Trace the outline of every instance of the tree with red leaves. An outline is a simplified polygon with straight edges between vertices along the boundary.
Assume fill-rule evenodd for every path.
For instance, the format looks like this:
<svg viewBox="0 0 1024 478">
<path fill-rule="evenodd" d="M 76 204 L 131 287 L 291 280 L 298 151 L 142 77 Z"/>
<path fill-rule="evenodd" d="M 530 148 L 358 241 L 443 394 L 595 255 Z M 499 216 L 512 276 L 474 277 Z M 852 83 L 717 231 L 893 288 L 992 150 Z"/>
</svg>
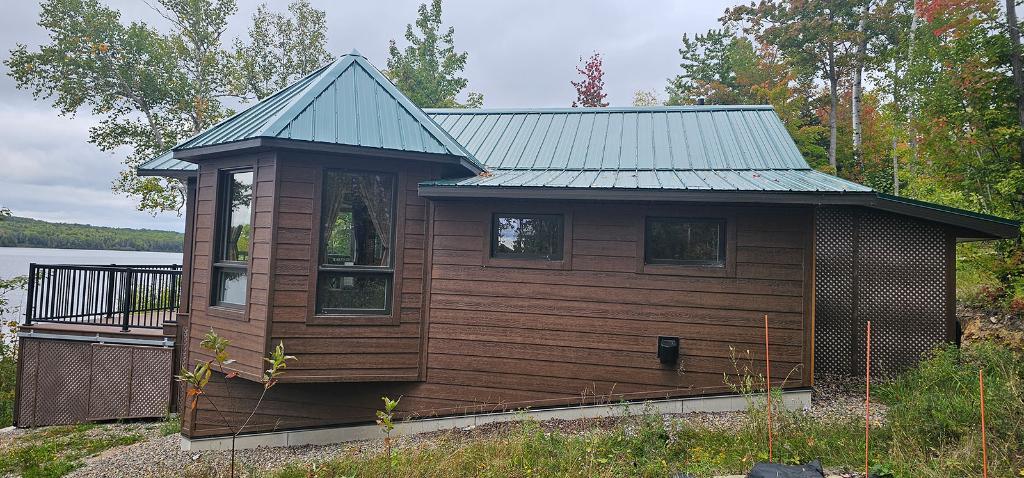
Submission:
<svg viewBox="0 0 1024 478">
<path fill-rule="evenodd" d="M 603 76 L 602 59 L 600 53 L 595 52 L 584 64 L 582 67 L 577 66 L 577 72 L 583 76 L 582 81 L 570 81 L 577 91 L 577 99 L 572 103 L 572 107 L 606 107 L 610 104 L 604 101 L 607 95 L 603 90 L 604 85 Z"/>
</svg>

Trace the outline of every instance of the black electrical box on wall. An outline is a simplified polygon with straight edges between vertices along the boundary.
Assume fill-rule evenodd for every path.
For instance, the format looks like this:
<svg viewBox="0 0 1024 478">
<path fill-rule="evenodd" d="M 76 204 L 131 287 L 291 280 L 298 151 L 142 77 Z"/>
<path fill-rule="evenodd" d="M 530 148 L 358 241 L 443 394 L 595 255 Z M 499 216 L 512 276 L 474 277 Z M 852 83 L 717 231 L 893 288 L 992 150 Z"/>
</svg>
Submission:
<svg viewBox="0 0 1024 478">
<path fill-rule="evenodd" d="M 679 351 L 679 338 L 677 337 L 660 336 L 658 339 L 658 358 L 662 364 L 673 364 L 678 361 Z"/>
</svg>

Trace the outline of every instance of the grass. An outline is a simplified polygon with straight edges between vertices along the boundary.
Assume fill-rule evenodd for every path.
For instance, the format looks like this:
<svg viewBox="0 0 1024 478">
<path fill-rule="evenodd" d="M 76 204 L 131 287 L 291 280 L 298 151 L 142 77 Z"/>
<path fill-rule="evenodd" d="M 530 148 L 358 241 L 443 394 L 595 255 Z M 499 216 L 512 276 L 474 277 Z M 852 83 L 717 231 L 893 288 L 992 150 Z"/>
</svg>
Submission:
<svg viewBox="0 0 1024 478">
<path fill-rule="evenodd" d="M 755 462 L 768 459 L 764 435 L 760 433 L 762 427 L 753 422 L 737 432 L 727 429 L 691 426 L 679 420 L 666 421 L 656 415 L 647 414 L 628 418 L 609 430 L 593 430 L 580 434 L 544 430 L 540 424 L 527 420 L 496 437 L 468 441 L 455 438 L 444 438 L 432 444 L 403 449 L 397 452 L 390 471 L 387 455 L 349 456 L 314 466 L 291 465 L 273 474 L 277 478 L 373 476 L 494 477 L 665 477 L 679 471 L 707 477 L 714 473 L 746 473 Z M 854 437 L 863 430 L 863 424 L 854 419 L 831 422 L 806 422 L 799 418 L 783 425 L 776 443 L 776 458 L 789 463 L 805 462 L 815 457 L 823 457 L 827 463 L 857 463 L 863 460 L 862 448 L 858 450 Z"/>
<path fill-rule="evenodd" d="M 679 471 L 697 476 L 746 473 L 755 462 L 767 460 L 766 415 L 758 401 L 752 399 L 747 421 L 736 430 L 694 425 L 648 413 L 627 417 L 610 429 L 595 428 L 578 434 L 548 429 L 529 419 L 486 438 L 467 439 L 453 433 L 426 443 L 399 448 L 391 460 L 384 454 L 350 454 L 316 465 L 289 465 L 269 475 L 276 478 L 373 476 L 484 477 L 609 477 L 618 476 L 663 477 Z M 982 367 L 986 382 L 986 408 L 990 476 L 1024 476 L 1024 357 L 998 345 L 980 344 L 959 350 L 953 347 L 938 349 L 918 367 L 896 379 L 873 388 L 877 397 L 890 406 L 885 424 L 872 424 L 871 460 L 878 475 L 899 478 L 981 476 L 980 423 L 977 374 Z M 864 455 L 864 421 L 858 416 L 817 419 L 799 411 L 780 411 L 772 417 L 775 425 L 775 462 L 802 463 L 819 457 L 829 469 L 862 470 Z"/>
<path fill-rule="evenodd" d="M 168 414 L 160 424 L 160 436 L 168 436 L 180 433 L 181 429 L 181 424 L 180 420 L 176 414 Z"/>
<path fill-rule="evenodd" d="M 938 349 L 918 367 L 878 389 L 877 398 L 890 404 L 887 425 L 890 436 L 889 451 L 894 471 L 901 476 L 939 477 L 954 476 L 981 476 L 980 408 L 978 370 L 983 371 L 985 381 L 986 419 L 990 476 L 1024 476 L 1024 357 L 1006 347 L 990 343 L 981 343 L 959 349 L 951 346 Z"/>
<path fill-rule="evenodd" d="M 82 466 L 83 459 L 114 447 L 132 444 L 143 440 L 143 436 L 136 433 L 109 433 L 102 425 L 84 424 L 83 425 L 52 427 L 26 433 L 0 448 L 0 473 L 17 475 L 27 478 L 42 478 L 61 477 Z"/>
</svg>

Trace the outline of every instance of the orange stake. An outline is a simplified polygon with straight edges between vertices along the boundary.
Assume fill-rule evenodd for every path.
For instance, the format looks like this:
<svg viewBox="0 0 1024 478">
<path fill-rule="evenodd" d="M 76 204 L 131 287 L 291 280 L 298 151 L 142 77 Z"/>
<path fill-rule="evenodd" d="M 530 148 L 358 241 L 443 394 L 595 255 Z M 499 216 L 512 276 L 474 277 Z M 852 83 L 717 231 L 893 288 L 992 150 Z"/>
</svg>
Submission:
<svg viewBox="0 0 1024 478">
<path fill-rule="evenodd" d="M 988 474 L 987 461 L 987 448 L 985 424 L 985 407 L 983 374 L 982 369 L 979 369 L 978 376 L 979 376 L 980 396 L 981 427 L 983 458 L 983 477 L 987 478 Z"/>
<path fill-rule="evenodd" d="M 869 477 L 869 448 L 870 426 L 870 387 L 871 381 L 870 377 L 871 359 L 871 322 L 867 320 L 866 347 L 866 387 L 865 410 L 865 477 Z"/>
<path fill-rule="evenodd" d="M 772 401 L 770 383 L 770 378 L 769 339 L 768 315 L 766 313 L 764 317 L 765 333 L 765 347 L 766 369 L 766 376 L 767 415 L 769 463 L 773 460 L 772 439 Z"/>
</svg>

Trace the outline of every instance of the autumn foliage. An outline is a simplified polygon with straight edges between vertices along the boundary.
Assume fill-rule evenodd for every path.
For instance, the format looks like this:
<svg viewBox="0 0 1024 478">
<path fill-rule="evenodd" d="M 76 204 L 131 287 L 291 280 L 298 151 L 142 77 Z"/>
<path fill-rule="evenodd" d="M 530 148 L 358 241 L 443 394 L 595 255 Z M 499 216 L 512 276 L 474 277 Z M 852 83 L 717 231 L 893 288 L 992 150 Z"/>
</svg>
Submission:
<svg viewBox="0 0 1024 478">
<path fill-rule="evenodd" d="M 600 53 L 595 52 L 589 59 L 586 59 L 582 67 L 578 66 L 577 71 L 583 78 L 579 81 L 571 81 L 571 83 L 577 91 L 577 99 L 572 103 L 572 107 L 606 107 L 610 104 L 605 101 L 607 94 L 603 92 L 604 86 L 602 60 Z M 584 61 L 581 57 L 581 62 Z"/>
</svg>

